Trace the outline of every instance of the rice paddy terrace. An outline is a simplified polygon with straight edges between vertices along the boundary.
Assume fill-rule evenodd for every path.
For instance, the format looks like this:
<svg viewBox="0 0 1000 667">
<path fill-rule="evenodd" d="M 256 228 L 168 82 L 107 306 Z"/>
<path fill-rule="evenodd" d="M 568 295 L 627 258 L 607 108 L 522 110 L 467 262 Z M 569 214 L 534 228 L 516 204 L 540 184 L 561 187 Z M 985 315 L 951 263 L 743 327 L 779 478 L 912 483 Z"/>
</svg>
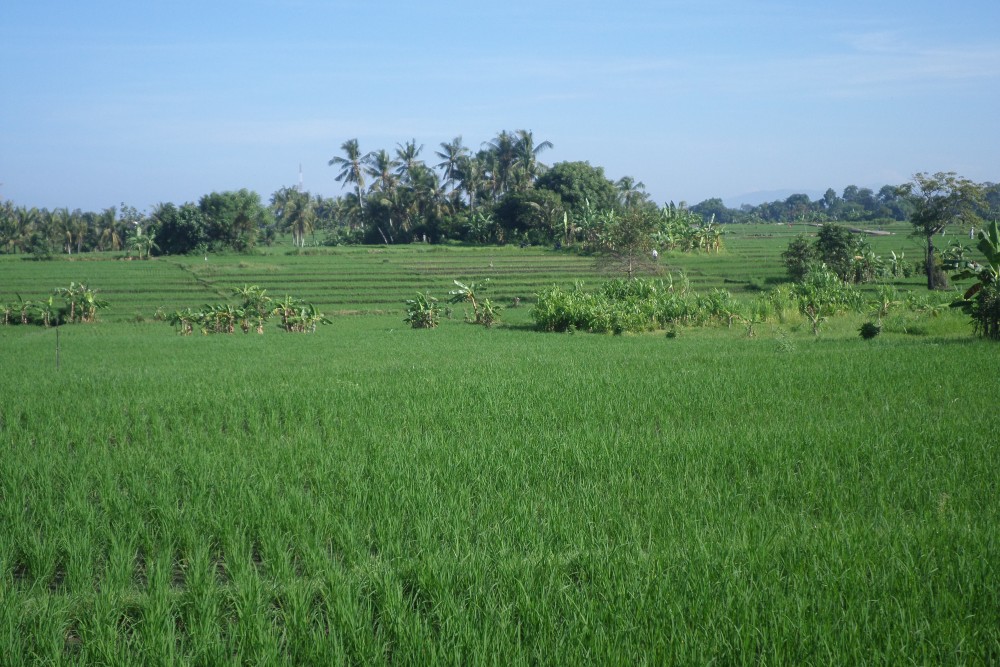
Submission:
<svg viewBox="0 0 1000 667">
<path fill-rule="evenodd" d="M 56 331 L 38 325 L 0 328 L 0 664 L 997 664 L 1000 660 L 1000 512 L 997 398 L 1000 357 L 994 344 L 974 338 L 962 314 L 905 315 L 873 341 L 858 338 L 859 316 L 832 319 L 817 339 L 802 322 L 771 323 L 753 338 L 723 325 L 687 329 L 676 335 L 547 334 L 528 329 L 527 307 L 506 310 L 505 325 L 490 330 L 463 322 L 460 313 L 431 331 L 403 326 L 403 302 L 419 289 L 444 299 L 454 279 L 492 281 L 487 295 L 505 305 L 550 284 L 602 281 L 591 258 L 544 249 L 412 246 L 404 248 L 273 249 L 251 256 L 170 257 L 130 262 L 108 257 L 36 262 L 0 258 L 0 301 L 46 298 L 54 287 L 84 281 L 112 303 L 97 323 L 59 327 L 60 367 L 55 368 Z M 314 334 L 180 336 L 152 313 L 231 299 L 231 290 L 246 283 L 313 301 L 334 319 Z M 802 227 L 748 226 L 730 231 L 722 254 L 661 256 L 661 264 L 684 271 L 697 291 L 721 287 L 746 296 L 783 279 L 779 253 Z M 880 251 L 920 255 L 904 230 L 872 241 Z M 920 276 L 898 284 L 919 289 Z"/>
<path fill-rule="evenodd" d="M 119 254 L 90 254 L 58 258 L 51 262 L 27 262 L 18 256 L 0 256 L 0 300 L 46 298 L 55 287 L 79 281 L 97 288 L 112 307 L 103 317 L 118 321 L 138 314 L 149 318 L 158 307 L 167 311 L 229 299 L 233 289 L 248 284 L 260 286 L 276 297 L 288 294 L 315 304 L 329 314 L 403 313 L 403 302 L 419 290 L 444 299 L 454 279 L 491 282 L 486 296 L 499 303 L 510 303 L 516 298 L 528 303 L 539 289 L 554 284 L 570 284 L 579 280 L 594 284 L 606 278 L 591 257 L 544 248 L 417 246 L 311 248 L 291 252 L 284 246 L 261 249 L 260 254 L 168 257 L 126 262 Z M 726 289 L 738 295 L 786 280 L 779 253 L 797 233 L 814 233 L 815 228 L 803 225 L 742 225 L 729 227 L 724 250 L 719 254 L 671 254 L 660 258 L 661 272 L 683 271 L 695 290 Z M 878 252 L 905 251 L 915 259 L 919 257 L 920 243 L 906 236 L 907 228 L 899 224 L 891 236 L 870 238 Z M 899 283 L 901 287 L 920 287 L 920 275 Z"/>
</svg>

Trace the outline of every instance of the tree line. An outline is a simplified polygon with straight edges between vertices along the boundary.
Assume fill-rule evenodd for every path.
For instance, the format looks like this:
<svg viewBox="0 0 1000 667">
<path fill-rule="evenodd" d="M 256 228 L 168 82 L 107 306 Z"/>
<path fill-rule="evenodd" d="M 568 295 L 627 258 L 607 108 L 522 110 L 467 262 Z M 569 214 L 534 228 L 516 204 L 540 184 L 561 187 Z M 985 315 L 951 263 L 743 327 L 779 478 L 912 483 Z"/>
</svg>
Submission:
<svg viewBox="0 0 1000 667">
<path fill-rule="evenodd" d="M 281 187 L 266 201 L 250 190 L 207 193 L 196 202 L 156 204 L 147 215 L 126 204 L 96 212 L 67 209 L 38 209 L 0 201 L 0 253 L 25 253 L 37 258 L 94 251 L 123 252 L 124 256 L 139 259 L 153 255 L 243 251 L 274 242 L 279 234 L 290 234 L 295 247 L 324 244 L 438 242 L 546 244 L 595 247 L 608 235 L 616 217 L 631 209 L 672 219 L 667 239 L 681 247 L 709 245 L 713 242 L 683 231 L 700 226 L 701 218 L 674 203 L 660 207 L 652 203 L 643 183 L 627 176 L 615 181 L 605 176 L 604 169 L 583 161 L 547 165 L 539 159 L 553 143 L 536 139 L 530 130 L 502 131 L 477 149 L 464 145 L 461 135 L 428 151 L 411 139 L 393 148 L 363 151 L 357 139 L 346 140 L 329 162 L 333 179 L 346 190 L 340 197 L 314 195 L 297 187 Z"/>
<path fill-rule="evenodd" d="M 738 208 L 727 208 L 720 198 L 707 199 L 691 207 L 692 211 L 707 219 L 714 217 L 715 221 L 723 224 L 742 223 L 781 223 L 804 222 L 877 223 L 910 220 L 917 207 L 910 183 L 898 185 L 884 185 L 877 191 L 852 185 L 847 186 L 839 196 L 833 188 L 828 188 L 821 198 L 812 201 L 807 194 L 793 194 L 785 199 L 753 205 L 744 205 Z M 982 218 L 994 217 L 1000 209 L 1000 183 L 983 183 L 983 201 L 979 213 Z"/>
<path fill-rule="evenodd" d="M 653 203 L 643 183 L 627 175 L 615 181 L 589 162 L 562 162 L 549 166 L 540 160 L 552 144 L 523 130 L 503 131 L 473 150 L 458 136 L 430 150 L 412 140 L 397 144 L 394 149 L 363 150 L 357 139 L 346 140 L 329 162 L 332 179 L 345 189 L 340 197 L 314 195 L 297 187 L 280 187 L 266 202 L 258 193 L 247 190 L 207 193 L 196 202 L 156 204 L 147 215 L 126 204 L 97 212 L 21 207 L 9 201 L 0 202 L 0 253 L 26 253 L 38 258 L 92 251 L 115 251 L 140 259 L 151 255 L 253 250 L 256 245 L 273 243 L 279 234 L 290 234 L 295 247 L 357 243 L 386 244 L 417 242 L 513 243 L 570 246 L 591 250 L 607 246 L 616 222 L 636 213 L 660 222 L 645 226 L 660 238 L 654 244 L 666 250 L 718 249 L 718 237 L 698 230 L 716 223 L 765 222 L 876 222 L 882 220 L 912 220 L 920 211 L 920 199 L 911 184 L 883 187 L 878 191 L 849 185 L 840 196 L 831 188 L 816 202 L 803 193 L 760 206 L 729 209 L 717 197 L 694 205 Z M 988 219 L 1000 211 L 1000 184 L 984 183 L 976 204 L 979 217 Z"/>
</svg>

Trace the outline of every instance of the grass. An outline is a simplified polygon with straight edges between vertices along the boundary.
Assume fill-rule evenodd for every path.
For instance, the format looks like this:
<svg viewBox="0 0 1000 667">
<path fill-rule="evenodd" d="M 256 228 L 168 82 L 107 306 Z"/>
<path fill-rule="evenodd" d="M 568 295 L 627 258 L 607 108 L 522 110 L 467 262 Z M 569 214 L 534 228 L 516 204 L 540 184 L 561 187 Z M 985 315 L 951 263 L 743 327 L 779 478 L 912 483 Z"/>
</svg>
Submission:
<svg viewBox="0 0 1000 667">
<path fill-rule="evenodd" d="M 799 321 L 765 325 L 752 340 L 738 328 L 683 329 L 678 336 L 543 335 L 526 329 L 527 308 L 507 310 L 509 326 L 488 330 L 445 318 L 437 331 L 412 331 L 402 325 L 402 300 L 423 283 L 443 296 L 450 279 L 494 265 L 498 293 L 517 278 L 522 289 L 592 270 L 578 258 L 544 251 L 447 249 L 439 252 L 351 250 L 330 255 L 209 259 L 218 272 L 201 274 L 166 262 L 97 262 L 94 277 L 62 274 L 65 263 L 0 262 L 0 274 L 19 280 L 91 280 L 114 303 L 131 283 L 138 295 L 100 323 L 60 329 L 60 370 L 54 369 L 55 331 L 32 327 L 0 327 L 5 372 L 0 377 L 0 640 L 6 664 L 241 663 L 286 664 L 778 663 L 989 664 L 1000 660 L 1000 604 L 995 387 L 1000 357 L 952 312 L 933 319 L 902 312 L 873 342 L 857 338 L 858 318 L 831 319 L 819 340 Z M 163 322 L 128 323 L 130 311 L 161 304 L 142 300 L 138 271 L 175 272 L 184 279 L 170 293 L 169 308 L 225 290 L 261 264 L 278 288 L 308 298 L 310 283 L 331 307 L 344 303 L 325 290 L 344 289 L 360 308 L 392 310 L 390 314 L 340 318 L 314 335 L 179 337 Z M 738 269 L 736 242 L 719 261 Z M 702 278 L 726 273 L 705 257 Z M 514 265 L 538 268 L 538 282 Z"/>
</svg>

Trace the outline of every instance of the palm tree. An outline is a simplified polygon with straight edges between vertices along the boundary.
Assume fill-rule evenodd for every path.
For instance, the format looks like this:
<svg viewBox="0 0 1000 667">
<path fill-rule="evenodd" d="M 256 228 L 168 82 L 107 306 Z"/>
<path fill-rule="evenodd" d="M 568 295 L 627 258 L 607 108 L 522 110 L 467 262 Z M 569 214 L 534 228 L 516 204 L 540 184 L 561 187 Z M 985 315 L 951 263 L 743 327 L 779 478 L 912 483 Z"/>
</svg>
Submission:
<svg viewBox="0 0 1000 667">
<path fill-rule="evenodd" d="M 459 177 L 461 164 L 463 160 L 468 158 L 469 154 L 469 149 L 462 144 L 462 137 L 459 135 L 450 142 L 442 142 L 440 145 L 443 151 L 436 151 L 435 155 L 443 160 L 442 162 L 436 165 L 436 168 L 443 169 L 445 185 L 452 188 Z"/>
<path fill-rule="evenodd" d="M 537 160 L 538 154 L 545 150 L 553 148 L 553 144 L 548 141 L 543 141 L 536 145 L 531 130 L 517 130 L 514 149 L 513 176 L 513 185 L 519 189 L 530 189 L 538 175 L 544 172 L 547 167 Z"/>
<path fill-rule="evenodd" d="M 397 166 L 396 171 L 397 175 L 405 182 L 410 182 L 410 174 L 418 165 L 423 166 L 423 162 L 417 159 L 420 153 L 423 149 L 423 145 L 416 146 L 415 138 L 403 144 L 397 144 L 396 153 Z"/>
<path fill-rule="evenodd" d="M 437 173 L 423 164 L 418 164 L 410 173 L 416 214 L 426 220 L 430 218 L 439 218 L 447 212 L 447 198 Z"/>
<path fill-rule="evenodd" d="M 459 183 L 460 189 L 465 191 L 468 197 L 470 210 L 475 211 L 476 209 L 477 196 L 481 189 L 485 189 L 486 179 L 486 165 L 478 156 L 470 157 L 466 156 L 459 159 L 457 175 Z"/>
<path fill-rule="evenodd" d="M 517 145 L 517 139 L 514 134 L 504 130 L 495 138 L 485 144 L 486 153 L 489 157 L 489 170 L 492 174 L 494 198 L 498 198 L 507 192 L 511 184 L 512 178 L 512 172 L 518 156 Z"/>
<path fill-rule="evenodd" d="M 330 159 L 328 163 L 331 167 L 335 165 L 340 168 L 340 172 L 334 179 L 345 184 L 354 183 L 359 203 L 363 208 L 364 177 L 365 173 L 364 164 L 367 156 L 361 154 L 357 139 L 351 139 L 340 145 L 345 154 L 345 157 L 336 156 Z"/>
<path fill-rule="evenodd" d="M 371 153 L 367 157 L 366 173 L 373 178 L 371 190 L 383 193 L 390 193 L 394 191 L 398 183 L 397 178 L 401 165 L 400 161 L 392 159 L 386 149 Z"/>
<path fill-rule="evenodd" d="M 15 251 L 18 243 L 22 234 L 20 227 L 20 219 L 17 211 L 10 201 L 5 201 L 0 206 L 0 252 L 9 253 Z"/>
<path fill-rule="evenodd" d="M 54 210 L 48 213 L 46 223 L 49 233 L 49 239 L 60 238 L 63 250 L 68 254 L 72 253 L 73 242 L 72 219 L 69 210 L 65 206 Z"/>
<path fill-rule="evenodd" d="M 293 244 L 297 247 L 304 247 L 304 239 L 306 234 L 313 231 L 316 215 L 314 202 L 308 193 L 302 192 L 293 187 L 285 187 L 272 194 L 271 207 L 280 226 L 292 230 Z"/>
<path fill-rule="evenodd" d="M 648 199 L 648 195 L 645 191 L 645 184 L 642 182 L 636 182 L 631 176 L 624 176 L 618 180 L 615 184 L 618 191 L 619 201 L 624 208 L 629 208 Z"/>
<path fill-rule="evenodd" d="M 78 208 L 71 213 L 67 228 L 68 236 L 72 238 L 76 246 L 76 251 L 78 254 L 82 252 L 82 248 L 86 235 L 90 228 L 87 219 Z"/>
<path fill-rule="evenodd" d="M 121 230 L 120 224 L 117 219 L 117 209 L 113 206 L 105 209 L 98 215 L 97 224 L 97 233 L 98 237 L 97 246 L 98 250 L 102 251 L 106 249 L 117 251 L 122 249 L 123 240 L 124 236 Z"/>
</svg>

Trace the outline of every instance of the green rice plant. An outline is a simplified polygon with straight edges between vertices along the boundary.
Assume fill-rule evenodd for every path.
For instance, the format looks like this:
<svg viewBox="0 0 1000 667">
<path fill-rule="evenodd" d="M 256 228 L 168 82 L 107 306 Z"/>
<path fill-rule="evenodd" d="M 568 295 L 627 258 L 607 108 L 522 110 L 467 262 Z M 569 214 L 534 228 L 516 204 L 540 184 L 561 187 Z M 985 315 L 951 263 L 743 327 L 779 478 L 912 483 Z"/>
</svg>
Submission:
<svg viewBox="0 0 1000 667">
<path fill-rule="evenodd" d="M 1000 373 L 980 341 L 887 337 L 876 349 L 857 347 L 831 323 L 822 345 L 795 345 L 809 334 L 785 333 L 789 346 L 778 355 L 772 340 L 735 338 L 720 326 L 665 341 L 662 336 L 541 336 L 513 328 L 497 331 L 509 355 L 484 361 L 480 329 L 456 326 L 428 338 L 397 329 L 389 315 L 345 318 L 336 339 L 239 336 L 192 346 L 164 328 L 115 324 L 69 333 L 64 377 L 43 375 L 24 387 L 18 381 L 48 357 L 50 340 L 5 328 L 2 344 L 16 350 L 0 383 L 0 523 L 0 642 L 27 661 L 129 664 L 160 654 L 180 663 L 486 662 L 494 655 L 522 664 L 544 655 L 575 662 L 738 662 L 748 654 L 779 663 L 879 661 L 990 662 L 998 638 L 992 592 L 1000 582 L 990 559 L 1000 507 L 990 484 L 998 459 L 988 435 L 975 430 L 992 397 L 968 385 L 968 373 Z M 325 359 L 323 365 L 288 365 L 289 353 Z M 163 353 L 150 358 L 137 343 L 151 340 Z M 407 427 L 379 417 L 389 405 Z M 911 381 L 916 372 L 935 378 L 931 388 Z M 203 372 L 209 366 L 227 368 L 226 378 Z M 402 344 L 406 354 L 384 354 Z"/>
</svg>

